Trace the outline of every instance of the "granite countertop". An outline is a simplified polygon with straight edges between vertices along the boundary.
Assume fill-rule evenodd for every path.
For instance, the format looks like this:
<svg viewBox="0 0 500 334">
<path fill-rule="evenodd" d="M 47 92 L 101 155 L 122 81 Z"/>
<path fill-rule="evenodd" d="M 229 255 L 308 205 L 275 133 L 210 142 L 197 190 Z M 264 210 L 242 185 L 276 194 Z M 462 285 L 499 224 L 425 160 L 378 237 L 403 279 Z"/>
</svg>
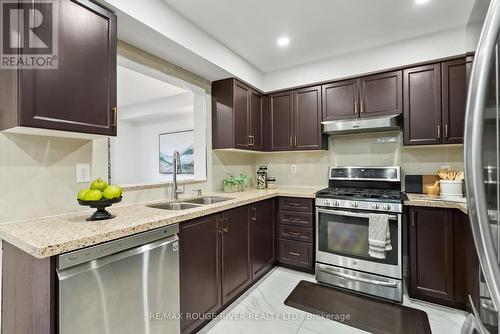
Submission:
<svg viewBox="0 0 500 334">
<path fill-rule="evenodd" d="M 407 198 L 408 199 L 404 201 L 404 205 L 411 206 L 431 207 L 442 208 L 446 208 L 457 209 L 461 211 L 466 214 L 468 213 L 467 204 L 464 198 L 459 198 L 455 199 L 448 197 L 443 198 L 438 196 L 437 197 L 433 197 L 423 194 L 414 194 L 406 193 Z"/>
<path fill-rule="evenodd" d="M 281 187 L 283 188 L 261 190 L 251 189 L 237 193 L 228 193 L 216 192 L 204 194 L 206 196 L 218 196 L 231 198 L 231 200 L 210 205 L 205 205 L 190 209 L 179 211 L 174 211 L 150 208 L 145 205 L 169 201 L 169 198 L 161 201 L 110 207 L 109 211 L 117 218 L 101 221 L 88 221 L 84 219 L 91 215 L 91 210 L 75 213 L 27 220 L 0 225 L 0 238 L 21 249 L 31 255 L 38 258 L 44 258 L 75 250 L 119 238 L 177 223 L 259 201 L 279 196 L 314 198 L 315 192 L 321 188 L 301 188 Z M 186 200 L 194 197 L 181 197 L 180 200 Z"/>
</svg>

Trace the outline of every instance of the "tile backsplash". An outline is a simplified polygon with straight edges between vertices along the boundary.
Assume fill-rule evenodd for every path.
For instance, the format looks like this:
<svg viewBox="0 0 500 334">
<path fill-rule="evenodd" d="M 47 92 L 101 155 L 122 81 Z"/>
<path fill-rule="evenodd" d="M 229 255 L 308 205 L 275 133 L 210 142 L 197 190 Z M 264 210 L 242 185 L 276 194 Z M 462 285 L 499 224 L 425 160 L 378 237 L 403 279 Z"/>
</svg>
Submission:
<svg viewBox="0 0 500 334">
<path fill-rule="evenodd" d="M 277 178 L 277 184 L 283 186 L 327 186 L 327 171 L 329 166 L 387 166 L 400 165 L 402 169 L 402 182 L 404 188 L 404 174 L 434 174 L 436 170 L 444 166 L 448 166 L 453 169 L 463 170 L 463 145 L 447 145 L 408 147 L 403 146 L 402 132 L 386 132 L 384 133 L 376 133 L 335 136 L 329 138 L 329 150 L 318 152 L 283 152 L 254 154 L 255 158 L 254 172 L 259 165 L 268 165 L 268 174 Z M 296 173 L 290 173 L 290 164 L 296 164 Z"/>
</svg>

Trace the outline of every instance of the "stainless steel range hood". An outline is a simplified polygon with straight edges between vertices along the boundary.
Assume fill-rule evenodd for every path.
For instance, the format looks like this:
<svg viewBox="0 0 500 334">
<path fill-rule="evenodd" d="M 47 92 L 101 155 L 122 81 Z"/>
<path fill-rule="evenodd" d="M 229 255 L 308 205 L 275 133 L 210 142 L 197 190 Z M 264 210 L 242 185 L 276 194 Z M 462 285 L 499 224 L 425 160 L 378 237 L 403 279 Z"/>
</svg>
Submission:
<svg viewBox="0 0 500 334">
<path fill-rule="evenodd" d="M 322 131 L 324 134 L 335 135 L 357 133 L 379 132 L 386 131 L 399 131 L 401 128 L 400 121 L 401 117 L 400 113 L 395 115 L 390 115 L 381 117 L 377 117 L 358 119 L 348 120 L 330 121 L 322 122 Z"/>
</svg>

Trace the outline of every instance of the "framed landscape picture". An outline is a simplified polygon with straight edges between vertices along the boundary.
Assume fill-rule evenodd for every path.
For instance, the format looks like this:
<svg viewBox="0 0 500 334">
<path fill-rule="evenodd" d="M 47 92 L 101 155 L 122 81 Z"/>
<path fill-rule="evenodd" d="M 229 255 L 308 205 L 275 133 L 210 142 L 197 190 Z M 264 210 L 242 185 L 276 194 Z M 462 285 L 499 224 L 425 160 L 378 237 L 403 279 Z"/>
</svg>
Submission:
<svg viewBox="0 0 500 334">
<path fill-rule="evenodd" d="M 185 174 L 194 174 L 194 130 L 186 130 L 188 131 L 183 131 L 159 134 L 159 170 L 160 174 L 173 174 L 173 167 L 172 160 L 174 151 L 178 151 L 180 155 L 180 173 Z"/>
</svg>

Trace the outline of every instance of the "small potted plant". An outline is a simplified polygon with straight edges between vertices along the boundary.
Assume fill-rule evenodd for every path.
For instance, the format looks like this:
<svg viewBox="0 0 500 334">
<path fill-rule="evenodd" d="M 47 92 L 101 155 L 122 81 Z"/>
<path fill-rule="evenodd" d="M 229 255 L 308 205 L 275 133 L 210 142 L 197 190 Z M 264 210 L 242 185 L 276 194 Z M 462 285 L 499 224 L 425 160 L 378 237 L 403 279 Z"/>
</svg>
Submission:
<svg viewBox="0 0 500 334">
<path fill-rule="evenodd" d="M 243 191 L 246 189 L 248 182 L 247 176 L 243 174 L 241 174 L 237 177 L 232 176 L 226 177 L 223 181 L 223 188 L 224 192 L 236 192 Z"/>
</svg>

